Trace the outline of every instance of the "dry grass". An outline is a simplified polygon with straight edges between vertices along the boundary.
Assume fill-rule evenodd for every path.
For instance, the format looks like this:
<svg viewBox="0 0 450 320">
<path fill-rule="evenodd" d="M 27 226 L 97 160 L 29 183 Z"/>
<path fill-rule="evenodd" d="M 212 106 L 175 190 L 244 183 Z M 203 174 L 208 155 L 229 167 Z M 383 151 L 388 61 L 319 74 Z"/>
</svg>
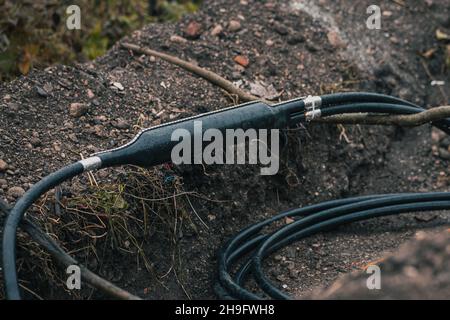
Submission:
<svg viewBox="0 0 450 320">
<path fill-rule="evenodd" d="M 105 178 L 114 177 L 114 180 L 105 181 L 97 176 L 84 176 L 73 180 L 71 185 L 66 185 L 63 189 L 61 198 L 57 202 L 54 191 L 46 194 L 34 207 L 29 216 L 60 244 L 68 252 L 83 264 L 97 272 L 105 266 L 103 258 L 117 254 L 131 257 L 126 261 L 135 261 L 135 269 L 144 269 L 155 282 L 172 272 L 179 278 L 181 264 L 178 256 L 177 243 L 182 234 L 182 229 L 187 225 L 195 230 L 205 227 L 195 211 L 189 198 L 198 195 L 184 191 L 181 178 L 168 166 L 148 170 L 136 167 L 128 167 L 124 169 L 110 169 Z M 92 290 L 70 291 L 65 288 L 65 274 L 61 267 L 55 266 L 50 256 L 24 233 L 19 232 L 19 253 L 18 264 L 22 287 L 27 296 L 36 299 L 69 296 L 76 299 L 89 298 L 92 294 Z M 172 265 L 165 271 L 154 270 L 154 263 L 148 256 L 148 246 L 155 238 L 159 241 L 163 239 Z M 177 279 L 182 287 L 182 281 Z"/>
</svg>

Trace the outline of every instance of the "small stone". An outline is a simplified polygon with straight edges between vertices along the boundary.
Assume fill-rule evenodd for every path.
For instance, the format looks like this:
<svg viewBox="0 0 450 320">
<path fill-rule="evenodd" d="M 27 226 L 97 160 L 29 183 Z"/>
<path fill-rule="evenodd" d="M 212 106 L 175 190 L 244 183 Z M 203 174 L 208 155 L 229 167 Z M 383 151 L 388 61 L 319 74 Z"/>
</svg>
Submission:
<svg viewBox="0 0 450 320">
<path fill-rule="evenodd" d="M 327 33 L 327 37 L 330 44 L 335 48 L 343 48 L 345 45 L 337 31 L 331 31 Z"/>
<path fill-rule="evenodd" d="M 184 38 L 180 36 L 176 35 L 172 35 L 170 38 L 170 41 L 176 43 L 184 44 L 187 43 L 187 39 Z"/>
<path fill-rule="evenodd" d="M 419 214 L 414 216 L 415 219 L 420 222 L 429 222 L 437 218 L 437 215 L 432 213 L 422 213 L 424 214 Z"/>
<path fill-rule="evenodd" d="M 438 144 L 445 136 L 446 138 L 446 133 L 441 130 L 440 130 L 436 128 L 432 128 L 431 137 L 431 139 L 434 144 Z"/>
<path fill-rule="evenodd" d="M 31 143 L 33 147 L 37 147 L 42 145 L 42 144 L 41 140 L 37 137 L 33 137 L 30 139 L 30 143 Z"/>
<path fill-rule="evenodd" d="M 223 31 L 223 27 L 219 24 L 215 26 L 211 31 L 211 35 L 214 36 L 219 36 Z"/>
<path fill-rule="evenodd" d="M 7 194 L 9 197 L 18 198 L 22 197 L 24 195 L 25 191 L 22 187 L 11 187 L 7 192 Z"/>
<path fill-rule="evenodd" d="M 5 179 L 0 179 L 0 188 L 6 188 L 7 184 L 7 180 Z"/>
<path fill-rule="evenodd" d="M 234 58 L 234 60 L 235 62 L 244 67 L 247 67 L 249 64 L 249 60 L 246 56 L 240 55 L 239 55 Z"/>
<path fill-rule="evenodd" d="M 199 38 L 202 32 L 202 25 L 199 23 L 195 21 L 193 21 L 189 23 L 184 32 L 187 38 L 190 39 L 194 40 Z"/>
<path fill-rule="evenodd" d="M 438 146 L 436 145 L 432 145 L 431 147 L 432 153 L 434 156 L 438 156 L 439 155 Z"/>
<path fill-rule="evenodd" d="M 94 120 L 98 123 L 104 122 L 108 120 L 106 116 L 102 115 L 101 115 L 94 117 Z"/>
<path fill-rule="evenodd" d="M 316 45 L 311 41 L 307 41 L 306 43 L 306 47 L 309 52 L 314 53 L 319 51 L 320 50 L 318 46 Z"/>
<path fill-rule="evenodd" d="M 270 47 L 271 46 L 275 45 L 274 44 L 274 41 L 270 39 L 269 39 L 267 40 L 266 40 L 265 44 Z"/>
<path fill-rule="evenodd" d="M 450 160 L 450 153 L 447 149 L 443 148 L 439 148 L 439 156 L 444 159 L 449 160 Z"/>
<path fill-rule="evenodd" d="M 291 45 L 295 45 L 301 43 L 303 43 L 305 41 L 305 37 L 303 35 L 296 33 L 297 34 L 290 35 L 287 40 L 287 43 Z"/>
<path fill-rule="evenodd" d="M 95 95 L 91 89 L 87 89 L 87 95 L 89 99 L 93 99 L 95 96 Z"/>
<path fill-rule="evenodd" d="M 36 92 L 37 92 L 39 96 L 43 97 L 47 97 L 48 96 L 48 92 L 46 90 L 39 86 L 34 87 L 36 88 Z"/>
<path fill-rule="evenodd" d="M 73 117 L 77 118 L 87 113 L 88 109 L 88 107 L 86 104 L 82 103 L 71 103 L 70 106 L 69 110 L 69 114 Z"/>
<path fill-rule="evenodd" d="M 228 26 L 228 30 L 231 32 L 236 32 L 240 30 L 241 28 L 241 23 L 237 20 L 230 20 Z"/>
<path fill-rule="evenodd" d="M 116 128 L 121 129 L 125 129 L 129 128 L 129 125 L 127 121 L 121 118 L 119 118 L 115 121 L 112 121 L 112 125 Z"/>
<path fill-rule="evenodd" d="M 73 142 L 78 143 L 78 141 L 77 137 L 75 133 L 70 133 L 69 135 L 68 133 L 68 138 Z"/>
<path fill-rule="evenodd" d="M 112 85 L 120 91 L 123 91 L 124 89 L 123 85 L 121 83 L 117 82 L 113 82 Z"/>
<path fill-rule="evenodd" d="M 391 38 L 390 36 L 390 41 L 394 44 L 398 44 L 399 43 L 399 39 L 397 37 L 393 36 Z"/>
<path fill-rule="evenodd" d="M 0 172 L 6 171 L 8 167 L 8 165 L 4 160 L 0 159 Z"/>
<path fill-rule="evenodd" d="M 53 144 L 53 148 L 56 152 L 60 152 L 61 151 L 61 147 L 60 143 L 54 142 Z"/>
<path fill-rule="evenodd" d="M 289 30 L 283 25 L 278 23 L 274 25 L 274 29 L 276 33 L 277 32 L 280 35 L 284 36 L 288 34 L 289 32 Z"/>
<path fill-rule="evenodd" d="M 100 137 L 106 137 L 107 135 L 104 130 L 104 126 L 100 125 L 95 125 L 94 128 L 94 134 Z"/>
</svg>

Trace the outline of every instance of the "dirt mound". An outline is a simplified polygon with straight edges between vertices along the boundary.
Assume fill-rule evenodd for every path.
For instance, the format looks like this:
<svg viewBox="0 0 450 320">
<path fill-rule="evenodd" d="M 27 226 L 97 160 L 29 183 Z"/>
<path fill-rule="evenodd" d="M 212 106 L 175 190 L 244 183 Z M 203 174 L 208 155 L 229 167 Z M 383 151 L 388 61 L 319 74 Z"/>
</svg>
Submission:
<svg viewBox="0 0 450 320">
<path fill-rule="evenodd" d="M 249 224 L 285 209 L 349 195 L 391 192 L 447 190 L 447 162 L 432 157 L 429 127 L 408 130 L 380 127 L 313 125 L 289 133 L 288 146 L 284 149 L 280 173 L 274 176 L 260 176 L 258 168 L 250 166 L 173 167 L 169 165 L 142 173 L 134 168 L 114 168 L 75 179 L 71 184 L 64 184 L 58 202 L 52 192 L 29 214 L 65 246 L 77 259 L 116 284 L 144 298 L 211 298 L 215 266 L 215 253 L 227 238 Z M 12 203 L 18 195 L 45 175 L 92 152 L 117 146 L 127 141 L 141 128 L 203 112 L 221 108 L 237 102 L 220 89 L 204 80 L 166 62 L 147 56 L 135 56 L 117 45 L 104 56 L 89 64 L 50 67 L 0 86 L 0 157 L 6 164 L 0 175 L 0 195 Z M 256 86 L 266 92 L 275 92 L 284 100 L 300 96 L 350 90 L 378 91 L 403 97 L 424 105 L 437 102 L 427 98 L 436 92 L 415 53 L 436 44 L 430 34 L 441 22 L 432 18 L 441 11 L 442 3 L 437 1 L 431 9 L 421 1 L 414 1 L 417 5 L 406 10 L 392 2 L 386 10 L 406 21 L 411 21 L 421 14 L 409 44 L 391 44 L 375 50 L 395 50 L 403 59 L 388 61 L 376 58 L 372 69 L 365 70 L 341 47 L 330 41 L 329 27 L 289 1 L 216 1 L 207 2 L 197 14 L 186 17 L 177 24 L 153 24 L 133 33 L 126 41 L 169 53 L 214 71 L 248 90 Z M 448 213 L 409 216 L 405 215 L 354 224 L 331 233 L 313 237 L 280 252 L 279 257 L 268 262 L 271 276 L 293 294 L 301 296 L 319 286 L 328 285 L 339 275 L 371 261 L 396 248 L 419 228 L 439 229 L 450 220 Z M 102 294 L 86 288 L 76 293 L 64 290 L 64 271 L 57 271 L 48 257 L 41 255 L 45 264 L 27 263 L 31 255 L 22 249 L 29 242 L 22 234 L 19 251 L 22 284 L 45 298 L 61 298 L 70 295 L 76 298 L 100 298 Z M 101 215 L 111 213 L 129 233 L 123 232 L 114 241 L 114 227 Z M 393 20 L 388 19 L 386 29 L 398 38 L 404 35 Z M 347 42 L 358 35 L 344 24 Z M 343 4 L 335 7 L 341 11 L 329 14 L 345 16 L 347 9 Z M 150 195 L 136 197 L 137 190 L 143 190 Z M 147 218 L 151 227 L 141 232 Z M 440 61 L 442 52 L 438 50 L 434 59 Z M 411 70 L 403 65 L 404 60 L 410 62 Z M 301 272 L 290 272 L 292 265 Z M 46 271 L 37 277 L 37 269 Z M 199 28 L 192 28 L 193 20 Z M 399 69 L 410 77 L 403 77 Z"/>
<path fill-rule="evenodd" d="M 380 290 L 368 290 L 367 285 L 368 274 L 364 272 L 354 273 L 343 277 L 326 290 L 316 292 L 311 298 L 316 299 L 427 299 L 439 299 L 448 298 L 448 289 L 450 285 L 450 233 L 443 233 L 431 236 L 421 232 L 416 235 L 416 241 L 403 245 L 398 252 L 379 263 L 381 277 Z"/>
</svg>

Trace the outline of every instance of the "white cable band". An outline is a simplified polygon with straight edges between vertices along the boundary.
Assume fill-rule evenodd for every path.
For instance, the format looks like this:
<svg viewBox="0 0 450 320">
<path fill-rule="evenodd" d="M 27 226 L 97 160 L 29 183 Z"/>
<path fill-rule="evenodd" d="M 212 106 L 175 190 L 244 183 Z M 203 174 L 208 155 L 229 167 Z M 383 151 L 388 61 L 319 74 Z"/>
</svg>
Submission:
<svg viewBox="0 0 450 320">
<path fill-rule="evenodd" d="M 316 118 L 320 118 L 321 116 L 321 110 L 319 109 L 314 109 L 314 110 L 306 112 L 305 115 L 307 121 L 310 121 Z"/>
<path fill-rule="evenodd" d="M 84 159 L 79 161 L 79 163 L 83 165 L 84 171 L 91 171 L 99 168 L 102 166 L 102 162 L 100 158 L 101 157 L 94 156 L 96 157 L 92 157 Z"/>
<path fill-rule="evenodd" d="M 322 104 L 322 100 L 320 96 L 313 96 L 309 95 L 303 100 L 305 105 L 305 114 L 306 120 L 310 121 L 311 120 L 315 118 L 319 118 L 321 116 L 321 112 L 320 108 Z"/>
</svg>

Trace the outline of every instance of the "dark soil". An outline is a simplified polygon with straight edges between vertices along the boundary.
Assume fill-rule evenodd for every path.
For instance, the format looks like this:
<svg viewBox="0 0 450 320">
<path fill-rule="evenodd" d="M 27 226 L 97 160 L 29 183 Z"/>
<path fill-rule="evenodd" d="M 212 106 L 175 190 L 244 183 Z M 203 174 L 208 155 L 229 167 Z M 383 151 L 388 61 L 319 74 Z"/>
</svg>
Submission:
<svg viewBox="0 0 450 320">
<path fill-rule="evenodd" d="M 450 263 L 450 233 L 441 233 L 437 235 L 431 236 L 422 232 L 417 234 L 416 241 L 410 242 L 402 246 L 398 252 L 379 264 L 381 275 L 381 290 L 368 290 L 366 284 L 368 275 L 364 272 L 355 272 L 338 280 L 330 287 L 325 290 L 318 290 L 308 298 L 319 299 L 431 299 L 448 299 L 448 292 L 450 277 L 449 271 Z"/>
<path fill-rule="evenodd" d="M 189 216 L 171 217 L 170 223 L 149 234 L 136 235 L 152 265 L 152 273 L 136 263 L 136 256 L 105 245 L 105 241 L 91 242 L 95 250 L 74 253 L 79 260 L 125 289 L 148 299 L 213 298 L 212 288 L 215 275 L 215 253 L 226 240 L 242 228 L 285 209 L 352 195 L 395 192 L 449 190 L 448 161 L 437 156 L 438 142 L 433 147 L 430 126 L 412 129 L 311 124 L 304 128 L 290 133 L 280 172 L 274 176 L 260 176 L 258 167 L 245 166 L 157 168 L 154 174 L 170 172 L 182 185 L 183 190 L 204 196 L 190 198 L 192 207 L 183 202 Z M 431 79 L 450 81 L 445 65 L 445 45 L 434 38 L 435 29 L 449 30 L 449 11 L 447 1 L 409 1 L 406 7 L 389 0 L 383 4 L 382 30 L 367 30 L 366 25 L 366 9 L 371 1 L 310 1 L 308 8 L 299 8 L 295 1 L 232 1 L 216 0 L 207 2 L 197 14 L 186 17 L 177 24 L 153 24 L 133 33 L 126 41 L 163 51 L 196 63 L 248 88 L 250 83 L 261 81 L 281 92 L 280 101 L 305 95 L 344 91 L 374 91 L 395 95 L 427 106 L 448 103 L 449 87 L 430 86 Z M 93 152 L 117 146 L 129 140 L 138 129 L 194 114 L 225 107 L 233 103 L 223 91 L 202 79 L 168 63 L 146 56 L 136 56 L 116 45 L 104 56 L 91 63 L 69 67 L 58 65 L 0 85 L 0 156 L 7 164 L 6 172 L 0 172 L 0 195 L 11 203 L 16 200 L 11 187 L 27 188 L 46 174 Z M 309 238 L 280 252 L 268 261 L 267 272 L 277 282 L 297 297 L 305 296 L 317 288 L 329 285 L 340 275 L 355 270 L 395 250 L 422 228 L 434 234 L 450 222 L 448 212 L 397 216 L 353 224 L 332 232 Z M 48 281 L 43 275 L 36 276 L 36 268 L 44 268 L 23 259 L 31 256 L 24 250 L 18 250 L 23 262 L 20 275 L 24 285 L 46 298 L 103 298 L 102 294 L 87 289 L 76 295 L 62 289 L 63 280 Z M 34 209 L 31 216 L 57 235 L 65 234 L 64 245 L 70 252 L 82 248 L 67 236 L 64 223 L 49 223 L 55 216 L 51 205 Z M 94 176 L 99 184 L 123 183 L 135 168 L 103 170 Z M 80 194 L 89 194 L 87 176 L 63 186 L 63 203 Z M 185 27 L 194 20 L 201 24 L 202 31 L 197 40 L 174 41 L 173 35 L 184 36 Z M 87 114 L 76 118 L 69 115 L 70 103 L 85 103 L 88 107 Z M 247 68 L 238 67 L 232 59 L 238 55 L 248 56 L 250 63 Z M 126 209 L 128 214 L 140 217 L 142 210 L 135 204 Z M 241 30 L 229 31 L 229 20 L 240 20 Z M 431 58 L 423 59 L 418 53 L 437 48 Z M 342 40 L 340 46 L 330 39 L 330 29 Z M 223 33 L 215 37 L 210 31 L 220 23 Z M 46 256 L 45 268 L 55 269 Z M 397 297 L 385 287 L 386 296 Z M 29 241 L 21 235 L 22 247 Z M 50 193 L 48 203 L 54 202 L 54 195 Z M 449 298 L 447 289 L 440 298 Z M 207 229 L 198 217 L 207 223 Z"/>
</svg>

